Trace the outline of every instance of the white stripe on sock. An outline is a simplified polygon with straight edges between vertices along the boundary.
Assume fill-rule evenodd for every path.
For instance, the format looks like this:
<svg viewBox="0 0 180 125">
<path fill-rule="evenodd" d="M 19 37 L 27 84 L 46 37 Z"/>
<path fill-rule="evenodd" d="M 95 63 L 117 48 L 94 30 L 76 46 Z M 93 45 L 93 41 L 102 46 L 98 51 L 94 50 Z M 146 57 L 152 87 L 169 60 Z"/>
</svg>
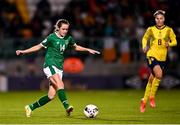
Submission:
<svg viewBox="0 0 180 125">
<path fill-rule="evenodd" d="M 41 106 L 39 102 L 37 100 L 38 105 Z"/>
</svg>

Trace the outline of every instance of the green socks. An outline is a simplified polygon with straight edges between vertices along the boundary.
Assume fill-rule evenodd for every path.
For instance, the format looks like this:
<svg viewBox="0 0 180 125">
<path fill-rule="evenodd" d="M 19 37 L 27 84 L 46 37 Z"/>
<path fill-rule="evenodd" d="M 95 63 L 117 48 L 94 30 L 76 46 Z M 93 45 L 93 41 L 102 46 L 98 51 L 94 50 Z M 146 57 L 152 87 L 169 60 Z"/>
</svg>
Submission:
<svg viewBox="0 0 180 125">
<path fill-rule="evenodd" d="M 39 100 L 34 103 L 30 105 L 29 105 L 32 111 L 35 109 L 40 107 L 44 105 L 50 101 L 52 100 L 50 99 L 49 99 L 48 95 L 41 97 Z"/>
<path fill-rule="evenodd" d="M 65 109 L 67 109 L 69 107 L 69 103 L 68 102 L 65 94 L 65 90 L 64 89 L 60 89 L 57 91 L 58 97 L 62 103 Z"/>
<path fill-rule="evenodd" d="M 52 100 L 50 99 L 49 99 L 48 95 L 41 97 L 39 100 L 34 103 L 30 105 L 29 105 L 32 111 L 35 110 L 35 109 L 40 107 L 46 104 L 50 101 Z M 65 94 L 65 90 L 64 89 L 60 89 L 57 91 L 58 97 L 62 103 L 65 109 L 67 109 L 69 107 L 69 103 L 68 102 Z"/>
</svg>

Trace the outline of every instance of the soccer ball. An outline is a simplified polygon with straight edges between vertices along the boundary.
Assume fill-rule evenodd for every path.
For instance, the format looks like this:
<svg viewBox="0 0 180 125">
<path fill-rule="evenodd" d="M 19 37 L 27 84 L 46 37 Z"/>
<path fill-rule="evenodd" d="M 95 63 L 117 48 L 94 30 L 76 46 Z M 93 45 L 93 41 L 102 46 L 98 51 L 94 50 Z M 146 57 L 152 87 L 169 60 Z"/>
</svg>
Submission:
<svg viewBox="0 0 180 125">
<path fill-rule="evenodd" d="M 88 105 L 87 104 L 84 110 L 84 115 L 89 118 L 95 118 L 99 112 L 98 109 L 99 108 L 95 105 L 91 104 Z"/>
</svg>

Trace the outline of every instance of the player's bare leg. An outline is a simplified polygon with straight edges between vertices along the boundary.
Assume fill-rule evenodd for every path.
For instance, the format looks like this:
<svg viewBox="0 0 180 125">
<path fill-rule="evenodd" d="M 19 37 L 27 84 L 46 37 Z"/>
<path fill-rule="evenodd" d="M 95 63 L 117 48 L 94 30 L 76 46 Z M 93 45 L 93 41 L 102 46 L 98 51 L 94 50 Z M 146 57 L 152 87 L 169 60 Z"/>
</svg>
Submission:
<svg viewBox="0 0 180 125">
<path fill-rule="evenodd" d="M 50 84 L 49 87 L 48 96 L 51 100 L 55 98 L 56 93 L 56 89 L 51 82 L 48 83 Z"/>
<path fill-rule="evenodd" d="M 153 108 L 157 107 L 156 106 L 155 100 L 155 96 L 159 86 L 160 82 L 162 78 L 162 74 L 163 75 L 161 67 L 158 65 L 156 65 L 153 69 L 155 76 L 155 77 L 152 83 L 152 88 L 150 94 L 150 106 Z"/>
<path fill-rule="evenodd" d="M 70 106 L 68 102 L 65 94 L 64 85 L 63 81 L 61 80 L 61 76 L 58 74 L 54 74 L 54 75 L 50 77 L 51 82 L 56 86 L 57 93 L 59 98 L 63 105 L 66 110 L 67 116 L 70 116 L 70 114 L 73 110 L 73 106 Z"/>
<path fill-rule="evenodd" d="M 53 99 L 54 99 L 54 98 L 56 94 L 56 89 L 53 87 L 51 83 L 48 84 L 50 84 L 48 92 L 48 95 L 42 97 L 37 101 L 34 103 L 30 105 L 26 105 L 25 108 L 26 117 L 31 117 L 33 110 L 35 110 L 35 109 L 40 107 L 44 105 Z"/>
</svg>

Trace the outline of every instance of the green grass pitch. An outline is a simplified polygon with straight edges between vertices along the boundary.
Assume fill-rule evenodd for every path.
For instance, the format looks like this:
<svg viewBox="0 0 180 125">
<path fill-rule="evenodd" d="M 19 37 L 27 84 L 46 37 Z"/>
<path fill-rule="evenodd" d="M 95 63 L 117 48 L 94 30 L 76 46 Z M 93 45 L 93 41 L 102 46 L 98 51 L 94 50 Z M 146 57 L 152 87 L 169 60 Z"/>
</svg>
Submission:
<svg viewBox="0 0 180 125">
<path fill-rule="evenodd" d="M 86 91 L 68 91 L 67 94 L 69 101 L 74 107 L 74 111 L 70 117 L 67 117 L 63 108 L 57 97 L 52 101 L 48 104 L 34 111 L 32 117 L 28 118 L 25 117 L 24 106 L 35 101 L 45 94 L 47 93 L 40 91 L 20 92 L 16 92 L 0 93 L 0 124 L 51 124 L 111 124 L 147 124 L 145 123 L 154 124 L 176 124 L 180 123 L 180 90 L 159 90 L 156 100 L 157 106 L 155 109 L 150 108 L 147 104 L 146 113 L 139 113 L 139 108 L 140 98 L 142 97 L 144 90 L 113 90 L 115 91 L 107 90 L 95 90 L 93 91 L 89 90 Z M 93 104 L 97 105 L 99 109 L 99 113 L 97 117 L 92 119 L 86 118 L 83 113 L 83 110 L 86 104 Z"/>
</svg>

